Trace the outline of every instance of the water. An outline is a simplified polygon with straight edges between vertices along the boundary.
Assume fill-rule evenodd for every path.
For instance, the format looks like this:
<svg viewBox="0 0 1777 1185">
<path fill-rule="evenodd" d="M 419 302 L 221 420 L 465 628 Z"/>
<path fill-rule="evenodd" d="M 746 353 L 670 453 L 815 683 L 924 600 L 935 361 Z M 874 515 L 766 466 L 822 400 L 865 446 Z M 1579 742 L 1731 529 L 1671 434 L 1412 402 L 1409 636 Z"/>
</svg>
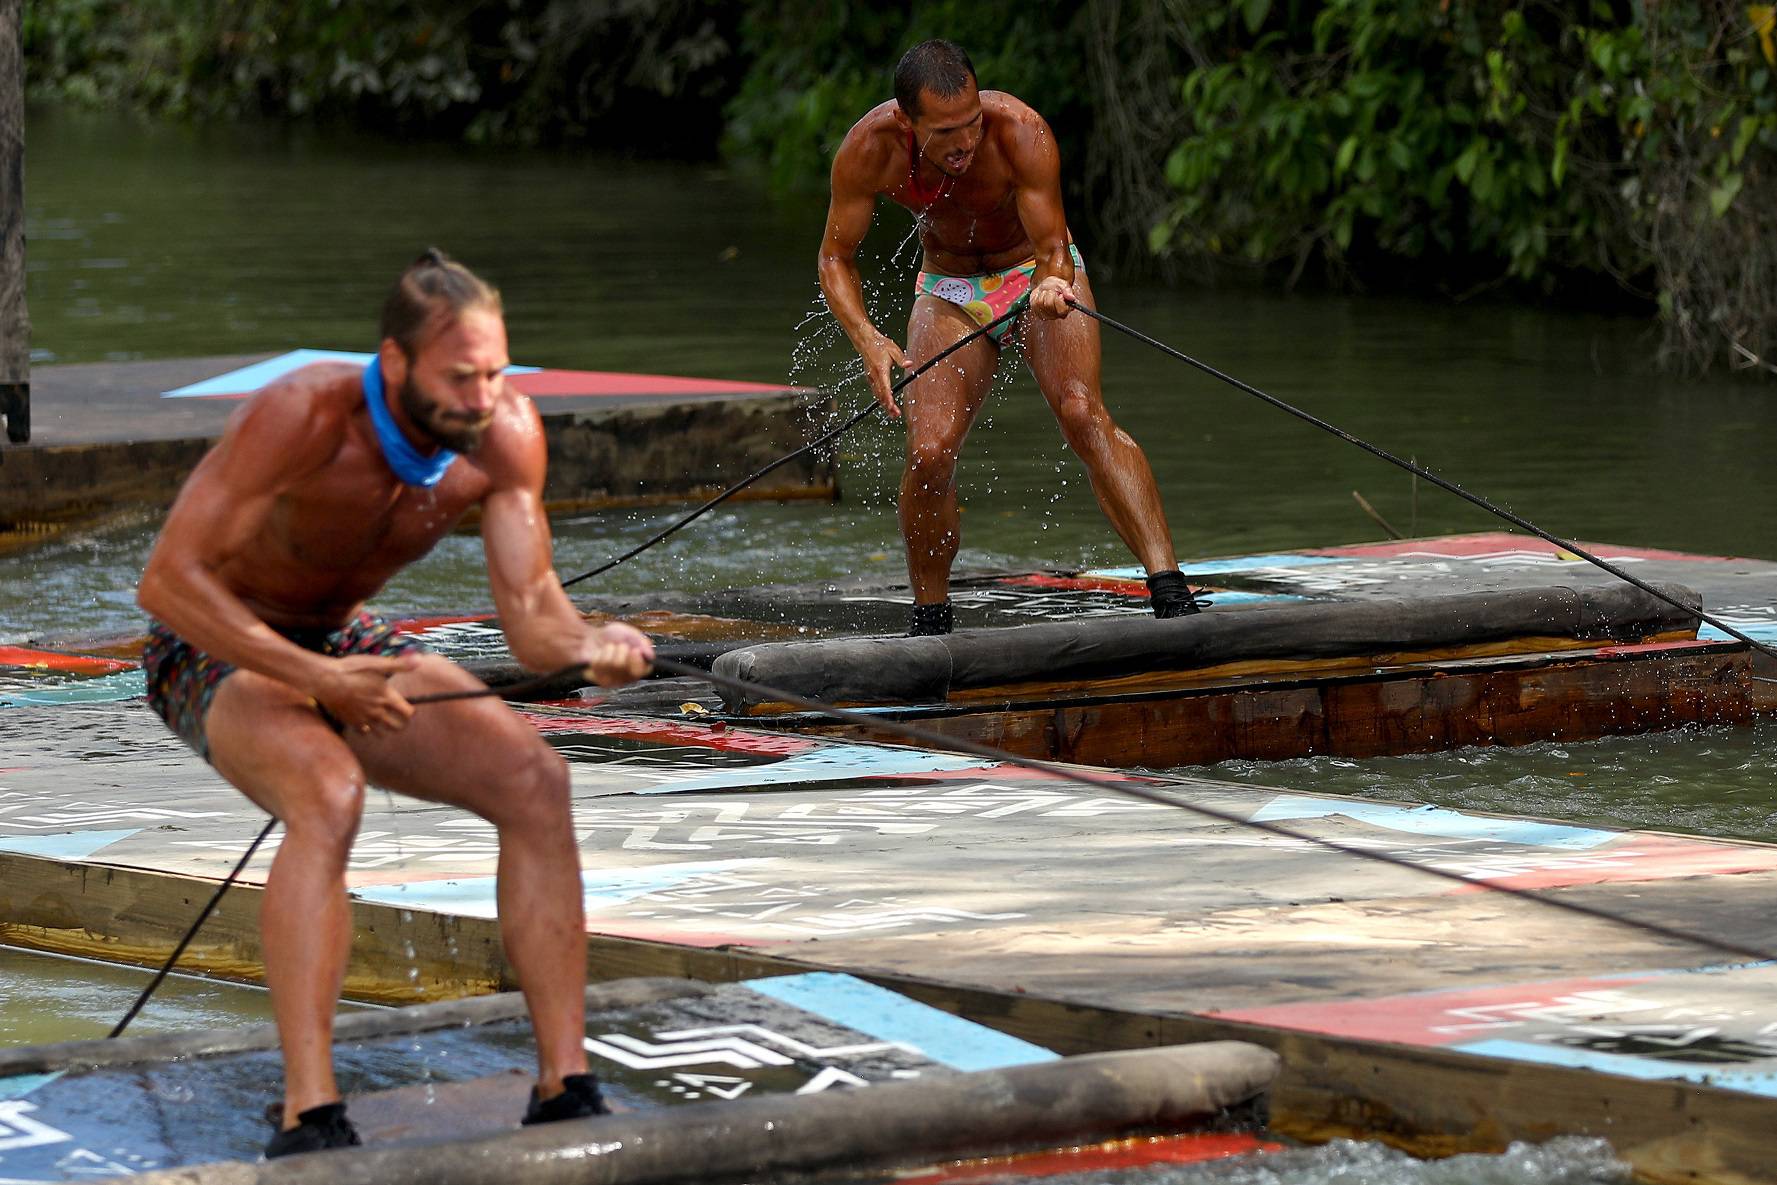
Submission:
<svg viewBox="0 0 1777 1185">
<path fill-rule="evenodd" d="M 151 971 L 84 959 L 67 958 L 0 946 L 0 1047 L 105 1037 L 153 976 Z M 127 1032 L 132 1036 L 228 1027 L 272 1019 L 269 995 L 261 988 L 174 974 L 157 989 L 148 1006 L 132 1022 Z"/>
<path fill-rule="evenodd" d="M 828 319 L 810 318 L 821 203 L 777 200 L 713 167 L 628 162 L 568 152 L 498 152 L 348 139 L 264 128 L 188 129 L 37 110 L 28 123 L 29 286 L 37 364 L 320 348 L 371 349 L 377 307 L 393 275 L 427 243 L 452 251 L 504 288 L 514 360 L 541 365 L 821 384 L 855 376 L 856 365 Z M 1688 382 L 1652 373 L 1645 323 L 1522 306 L 1424 304 L 1384 298 L 1280 297 L 1132 284 L 1094 266 L 1091 242 L 1082 245 L 1104 311 L 1573 537 L 1714 553 L 1770 556 L 1777 404 L 1767 388 L 1726 376 Z M 1356 489 L 1412 535 L 1490 529 L 1492 520 L 1361 453 L 1131 341 L 1106 339 L 1105 384 L 1112 411 L 1145 448 L 1163 487 L 1180 556 L 1213 556 L 1366 540 L 1380 533 L 1352 501 Z M 1777 839 L 1766 796 L 1777 732 L 1768 727 L 1357 762 L 1323 759 L 1211 769 L 1232 779 L 1621 825 Z M 599 580 L 603 591 L 688 590 L 903 569 L 892 503 L 901 452 L 897 429 L 873 419 L 842 442 L 842 504 L 733 505 Z M 1127 564 L 1029 378 L 1008 366 L 969 442 L 962 469 L 964 567 Z M 141 625 L 131 592 L 156 526 L 143 514 L 0 561 L 0 642 L 132 634 Z M 478 540 L 457 536 L 385 589 L 380 606 L 408 614 L 476 608 L 490 602 Z M 555 523 L 557 565 L 567 574 L 587 569 L 674 519 L 675 507 L 594 513 Z M 862 258 L 879 324 L 900 338 L 914 266 L 904 213 L 884 209 Z M 1582 1167 L 1514 1177 L 1509 1160 L 1453 1178 L 1432 1167 L 1332 1169 L 1293 1180 L 1605 1181 Z M 846 410 L 868 397 L 855 380 L 839 391 Z M 7 1006 L 0 1024 L 35 1023 Z M 58 992 L 84 979 L 57 969 Z"/>
<path fill-rule="evenodd" d="M 762 381 L 837 382 L 856 372 L 855 358 L 815 302 L 814 256 L 824 210 L 819 200 L 775 201 L 745 181 L 710 167 L 628 162 L 568 152 L 496 152 L 332 137 L 255 127 L 193 129 L 37 110 L 28 123 L 27 225 L 35 358 L 44 363 L 263 351 L 304 346 L 368 349 L 388 281 L 423 244 L 438 243 L 484 271 L 505 289 L 515 359 L 552 366 L 666 371 Z M 1254 295 L 1138 285 L 1092 271 L 1105 311 L 1488 495 L 1555 531 L 1583 538 L 1724 554 L 1777 555 L 1767 537 L 1777 480 L 1765 447 L 1777 434 L 1777 404 L 1765 387 L 1724 376 L 1687 382 L 1651 373 L 1645 323 L 1525 307 Z M 1113 335 L 1105 341 L 1105 384 L 1112 410 L 1144 446 L 1162 483 L 1180 556 L 1220 555 L 1357 541 L 1379 534 L 1350 497 L 1358 489 L 1400 529 L 1419 535 L 1493 527 L 1489 517 L 1355 450 L 1138 344 Z M 1658 824 L 1711 833 L 1767 836 L 1759 810 L 1773 734 L 1763 729 L 1722 742 L 1679 737 L 1601 743 L 1621 771 L 1608 795 L 1569 782 L 1524 801 L 1512 754 L 1452 754 L 1349 766 L 1317 760 L 1223 774 L 1446 803 Z M 604 591 L 688 590 L 904 569 L 892 504 L 901 451 L 896 428 L 872 418 L 841 443 L 843 503 L 732 504 L 597 581 Z M 1027 375 L 1010 364 L 969 441 L 963 467 L 963 567 L 1128 563 Z M 134 633 L 142 622 L 131 592 L 156 528 L 146 513 L 6 560 L 0 587 L 0 642 Z M 455 536 L 384 590 L 382 606 L 413 614 L 483 608 L 491 602 L 478 540 Z M 675 519 L 679 507 L 593 513 L 555 523 L 557 565 L 579 573 Z M 916 261 L 906 213 L 885 207 L 861 257 L 880 325 L 899 332 Z M 1707 754 L 1723 743 L 1744 755 L 1716 770 Z M 840 389 L 847 409 L 867 398 L 855 380 Z"/>
<path fill-rule="evenodd" d="M 1544 816 L 1587 825 L 1664 831 L 1777 842 L 1777 808 L 1770 796 L 1772 760 L 1777 751 L 1777 722 L 1763 721 L 1750 728 L 1689 728 L 1638 736 L 1611 737 L 1585 743 L 1541 743 L 1518 747 L 1471 747 L 1444 753 L 1405 755 L 1361 760 L 1322 756 L 1275 762 L 1237 760 L 1175 772 L 1225 780 L 1514 815 Z"/>
</svg>

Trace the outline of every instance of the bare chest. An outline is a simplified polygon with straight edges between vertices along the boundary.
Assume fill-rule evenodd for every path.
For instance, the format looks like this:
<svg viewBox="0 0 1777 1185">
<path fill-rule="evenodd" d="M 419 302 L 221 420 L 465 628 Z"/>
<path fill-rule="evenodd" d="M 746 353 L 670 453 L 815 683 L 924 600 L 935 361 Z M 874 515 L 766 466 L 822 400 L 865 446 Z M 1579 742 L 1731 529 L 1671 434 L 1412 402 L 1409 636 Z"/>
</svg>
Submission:
<svg viewBox="0 0 1777 1185">
<path fill-rule="evenodd" d="M 904 176 L 886 195 L 916 216 L 924 248 L 941 270 L 963 274 L 1007 266 L 1004 256 L 1015 254 L 1017 263 L 1030 255 L 1030 240 L 1018 214 L 1014 189 L 1009 178 L 997 176 L 990 170 L 979 176 L 974 169 L 960 178 L 945 178 L 935 189 L 922 187 L 910 176 Z"/>
<path fill-rule="evenodd" d="M 351 587 L 363 582 L 378 585 L 400 568 L 424 556 L 485 493 L 485 478 L 467 462 L 459 459 L 436 486 L 428 488 L 408 486 L 394 478 L 379 460 L 359 448 L 317 477 L 285 492 L 270 518 L 273 545 L 294 565 L 322 577 L 332 575 Z"/>
</svg>

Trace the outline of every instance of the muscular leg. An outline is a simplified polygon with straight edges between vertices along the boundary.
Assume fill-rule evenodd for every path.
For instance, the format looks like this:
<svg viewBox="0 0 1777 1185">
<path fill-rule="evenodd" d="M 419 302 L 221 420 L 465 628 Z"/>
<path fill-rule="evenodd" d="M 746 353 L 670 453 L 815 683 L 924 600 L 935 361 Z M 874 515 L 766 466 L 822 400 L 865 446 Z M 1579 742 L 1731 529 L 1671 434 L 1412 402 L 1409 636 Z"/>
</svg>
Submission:
<svg viewBox="0 0 1777 1185">
<path fill-rule="evenodd" d="M 497 901 L 503 944 L 529 1006 L 538 1050 L 538 1097 L 548 1098 L 560 1093 L 562 1076 L 586 1072 L 584 1001 L 587 946 L 579 855 L 573 832 L 567 766 L 529 724 L 496 698 L 424 704 L 401 732 L 349 739 L 371 783 L 420 798 L 461 807 L 491 822 L 499 833 Z M 396 677 L 396 687 L 408 695 L 479 687 L 474 678 L 440 656 L 426 655 L 419 669 Z"/>
<path fill-rule="evenodd" d="M 1104 404 L 1100 374 L 1100 336 L 1097 322 L 1076 312 L 1061 320 L 1045 320 L 1028 313 L 1022 318 L 1027 362 L 1069 445 L 1083 462 L 1099 505 L 1121 539 L 1149 573 L 1176 570 L 1177 562 L 1157 485 L 1143 450 L 1112 419 Z M 1085 304 L 1096 306 L 1083 272 L 1075 283 Z"/>
<path fill-rule="evenodd" d="M 267 974 L 285 1062 L 285 1127 L 294 1127 L 298 1113 L 340 1098 L 331 1065 L 332 1024 L 352 937 L 344 874 L 361 813 L 366 779 L 418 798 L 461 806 L 491 821 L 500 834 L 498 901 L 503 941 L 529 1004 L 538 1047 L 540 1097 L 558 1094 L 564 1075 L 584 1072 L 585 937 L 578 855 L 573 839 L 565 764 L 530 727 L 497 700 L 465 701 L 423 706 L 402 732 L 341 740 L 304 697 L 280 682 L 239 670 L 219 685 L 205 722 L 213 761 L 221 774 L 285 824 L 285 836 L 272 865 L 260 917 Z M 476 680 L 442 658 L 426 655 L 419 670 L 397 677 L 405 694 L 476 687 Z"/>
<path fill-rule="evenodd" d="M 990 387 L 998 359 L 998 348 L 983 336 L 959 350 L 916 381 L 905 391 L 904 414 L 908 434 L 906 463 L 900 489 L 899 511 L 915 604 L 938 604 L 946 599 L 950 571 L 961 541 L 956 492 L 956 462 L 963 442 Z M 953 304 L 928 296 L 917 298 L 910 318 L 907 351 L 914 364 L 930 358 L 978 327 Z"/>
<path fill-rule="evenodd" d="M 349 950 L 351 934 L 345 883 L 346 863 L 362 809 L 365 781 L 358 759 L 320 717 L 310 701 L 286 685 L 250 672 L 238 671 L 219 684 L 205 721 L 213 761 L 219 772 L 257 804 L 283 821 L 285 833 L 271 867 L 260 911 L 266 973 L 285 1062 L 285 1128 L 294 1127 L 301 1112 L 339 1099 L 331 1058 L 333 1020 Z"/>
</svg>

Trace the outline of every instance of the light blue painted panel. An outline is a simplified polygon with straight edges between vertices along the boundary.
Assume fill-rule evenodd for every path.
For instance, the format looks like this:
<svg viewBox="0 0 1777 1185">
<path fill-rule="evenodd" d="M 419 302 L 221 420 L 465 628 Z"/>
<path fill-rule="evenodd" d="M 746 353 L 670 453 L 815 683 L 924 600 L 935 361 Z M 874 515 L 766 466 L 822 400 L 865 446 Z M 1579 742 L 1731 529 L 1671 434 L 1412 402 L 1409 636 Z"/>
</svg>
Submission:
<svg viewBox="0 0 1777 1185">
<path fill-rule="evenodd" d="M 19 1099 L 62 1076 L 63 1070 L 44 1074 L 31 1074 L 0 1078 L 0 1100 Z"/>
<path fill-rule="evenodd" d="M 304 366 L 323 361 L 345 362 L 362 367 L 368 365 L 374 355 L 370 353 L 307 349 L 298 349 L 264 361 L 162 393 L 167 398 L 248 394 Z M 539 368 L 526 366 L 511 366 L 505 374 L 533 373 Z"/>
<path fill-rule="evenodd" d="M 670 889 L 702 876 L 773 864 L 774 857 L 764 857 L 654 865 L 646 868 L 606 872 L 582 871 L 584 901 L 589 912 L 601 906 L 618 905 L 653 892 Z M 355 898 L 394 906 L 478 917 L 497 916 L 495 876 L 415 881 L 395 884 L 364 886 L 351 891 Z"/>
<path fill-rule="evenodd" d="M 1286 795 L 1280 795 L 1255 812 L 1252 819 L 1265 822 L 1341 816 L 1387 829 L 1446 838 L 1469 838 L 1566 849 L 1590 849 L 1621 837 L 1615 832 L 1532 821 L 1474 816 L 1434 806 L 1405 807 L 1400 805 Z"/>
<path fill-rule="evenodd" d="M 1777 1071 L 1755 1071 L 1722 1068 L 1719 1064 L 1688 1063 L 1593 1051 L 1568 1046 L 1502 1039 L 1492 1039 L 1453 1047 L 1468 1053 L 1514 1060 L 1587 1069 L 1644 1080 L 1680 1080 L 1777 1098 Z"/>
<path fill-rule="evenodd" d="M 821 972 L 745 981 L 744 987 L 880 1040 L 912 1046 L 934 1060 L 959 1070 L 976 1071 L 1058 1060 L 1057 1053 L 904 997 L 887 989 L 846 974 Z"/>
<path fill-rule="evenodd" d="M 1295 553 L 1277 553 L 1228 558 L 1182 561 L 1178 569 L 1187 576 L 1197 576 L 1241 572 L 1262 568 L 1294 568 L 1343 562 L 1345 558 Z M 1119 579 L 1146 579 L 1146 569 L 1140 566 L 1095 569 L 1080 574 L 1084 576 Z"/>
<path fill-rule="evenodd" d="M 722 768 L 707 776 L 638 787 L 632 792 L 645 795 L 727 790 L 758 786 L 835 781 L 930 772 L 980 768 L 985 763 L 979 758 L 884 746 L 833 744 L 771 764 L 752 767 Z"/>
<path fill-rule="evenodd" d="M 11 834 L 0 836 L 0 851 L 58 859 L 75 860 L 83 859 L 108 846 L 139 833 L 143 828 L 85 831 L 25 835 Z"/>
<path fill-rule="evenodd" d="M 143 672 L 139 669 L 121 671 L 98 677 L 60 683 L 34 691 L 13 690 L 0 695 L 0 707 L 47 706 L 74 704 L 119 702 L 144 696 L 146 692 Z"/>
</svg>

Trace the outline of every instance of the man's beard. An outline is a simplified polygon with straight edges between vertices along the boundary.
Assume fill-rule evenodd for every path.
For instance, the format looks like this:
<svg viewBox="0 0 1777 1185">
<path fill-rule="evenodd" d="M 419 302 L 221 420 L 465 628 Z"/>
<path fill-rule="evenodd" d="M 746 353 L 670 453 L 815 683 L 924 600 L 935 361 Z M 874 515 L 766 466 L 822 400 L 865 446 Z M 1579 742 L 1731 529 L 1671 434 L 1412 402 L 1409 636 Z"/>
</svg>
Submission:
<svg viewBox="0 0 1777 1185">
<path fill-rule="evenodd" d="M 439 411 L 437 404 L 427 399 L 416 383 L 410 371 L 399 392 L 399 402 L 410 421 L 425 435 L 440 446 L 462 454 L 472 453 L 478 446 L 491 421 L 468 418 L 449 418 Z"/>
</svg>

